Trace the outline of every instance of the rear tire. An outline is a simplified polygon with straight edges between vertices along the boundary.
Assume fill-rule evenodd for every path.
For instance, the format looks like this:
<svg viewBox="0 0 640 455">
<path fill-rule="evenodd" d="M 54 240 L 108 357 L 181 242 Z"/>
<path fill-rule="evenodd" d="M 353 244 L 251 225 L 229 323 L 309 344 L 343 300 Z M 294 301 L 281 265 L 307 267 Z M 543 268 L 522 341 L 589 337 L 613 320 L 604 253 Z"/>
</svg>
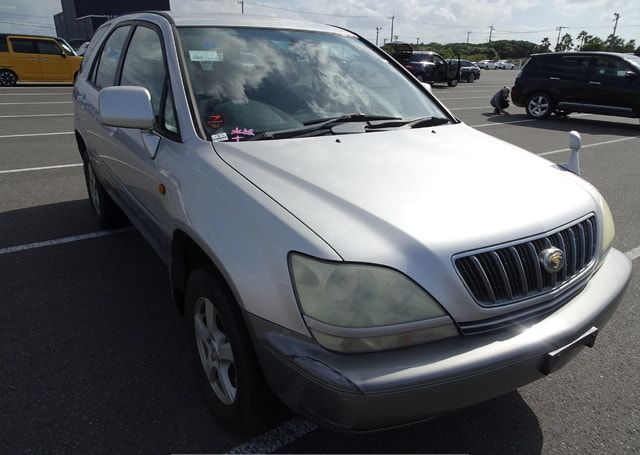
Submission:
<svg viewBox="0 0 640 455">
<path fill-rule="evenodd" d="M 202 390 L 216 417 L 234 431 L 242 433 L 261 422 L 266 414 L 276 415 L 284 408 L 274 397 L 265 380 L 240 309 L 231 294 L 208 270 L 196 269 L 188 278 L 185 295 L 186 322 L 194 363 Z"/>
<path fill-rule="evenodd" d="M 16 85 L 18 80 L 17 76 L 14 72 L 10 70 L 4 69 L 5 70 L 0 70 L 0 86 L 3 87 L 12 87 Z"/>
<path fill-rule="evenodd" d="M 84 161 L 83 166 L 85 178 L 90 204 L 99 222 L 100 226 L 106 229 L 110 229 L 122 226 L 127 223 L 127 218 L 106 191 L 98 179 L 92 166 L 89 161 Z"/>
<path fill-rule="evenodd" d="M 543 119 L 549 117 L 554 110 L 554 103 L 552 98 L 548 94 L 544 93 L 536 93 L 528 98 L 525 109 L 527 114 L 530 118 L 539 119 Z"/>
</svg>

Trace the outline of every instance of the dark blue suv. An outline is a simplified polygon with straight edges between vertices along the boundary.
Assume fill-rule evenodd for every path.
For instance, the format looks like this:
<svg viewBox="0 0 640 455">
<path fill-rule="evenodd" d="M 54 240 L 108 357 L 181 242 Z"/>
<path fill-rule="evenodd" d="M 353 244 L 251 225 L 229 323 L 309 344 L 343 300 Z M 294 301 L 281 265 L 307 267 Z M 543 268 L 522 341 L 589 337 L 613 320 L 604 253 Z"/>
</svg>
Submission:
<svg viewBox="0 0 640 455">
<path fill-rule="evenodd" d="M 516 78 L 511 94 L 514 104 L 525 108 L 529 117 L 540 119 L 545 118 L 554 113 L 561 116 L 574 112 L 630 117 L 640 117 L 640 57 L 630 54 L 599 52 L 574 52 L 570 53 L 537 54 L 533 55 Z"/>
</svg>

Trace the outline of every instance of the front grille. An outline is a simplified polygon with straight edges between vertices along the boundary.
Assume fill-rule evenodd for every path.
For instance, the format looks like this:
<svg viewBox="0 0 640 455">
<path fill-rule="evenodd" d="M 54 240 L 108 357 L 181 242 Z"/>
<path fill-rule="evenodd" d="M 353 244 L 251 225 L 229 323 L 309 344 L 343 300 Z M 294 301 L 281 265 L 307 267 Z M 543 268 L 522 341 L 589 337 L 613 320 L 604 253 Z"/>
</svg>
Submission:
<svg viewBox="0 0 640 455">
<path fill-rule="evenodd" d="M 596 255 L 597 235 L 596 216 L 590 217 L 557 232 L 490 250 L 455 258 L 455 265 L 464 283 L 479 304 L 485 306 L 497 306 L 535 297 L 558 288 L 579 275 L 590 266 Z M 540 252 L 551 247 L 556 247 L 564 252 L 565 264 L 560 271 L 553 273 L 547 272 L 541 263 L 538 256 Z"/>
</svg>

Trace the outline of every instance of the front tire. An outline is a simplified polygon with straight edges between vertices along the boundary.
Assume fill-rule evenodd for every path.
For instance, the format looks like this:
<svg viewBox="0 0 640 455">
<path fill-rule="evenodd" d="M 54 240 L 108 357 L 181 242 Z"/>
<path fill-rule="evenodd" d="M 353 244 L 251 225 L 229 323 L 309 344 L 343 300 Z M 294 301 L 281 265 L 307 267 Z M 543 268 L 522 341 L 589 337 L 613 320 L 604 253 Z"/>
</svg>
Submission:
<svg viewBox="0 0 640 455">
<path fill-rule="evenodd" d="M 450 87 L 454 87 L 458 85 L 458 79 L 454 79 L 447 82 L 448 86 Z"/>
<path fill-rule="evenodd" d="M 475 80 L 475 75 L 472 71 L 468 76 L 467 78 L 467 82 L 469 83 L 473 83 Z"/>
<path fill-rule="evenodd" d="M 531 118 L 538 119 L 543 119 L 549 117 L 554 109 L 554 103 L 552 98 L 548 94 L 544 93 L 537 93 L 529 97 L 526 104 L 526 111 L 527 115 Z"/>
<path fill-rule="evenodd" d="M 16 85 L 18 80 L 17 76 L 13 71 L 5 69 L 0 71 L 0 86 L 5 87 L 12 87 Z"/>
<path fill-rule="evenodd" d="M 260 421 L 266 412 L 277 410 L 282 407 L 273 396 L 264 378 L 241 312 L 232 295 L 220 283 L 212 273 L 202 269 L 196 269 L 188 278 L 185 296 L 186 322 L 195 366 L 202 390 L 216 417 L 237 432 L 244 432 Z"/>
</svg>

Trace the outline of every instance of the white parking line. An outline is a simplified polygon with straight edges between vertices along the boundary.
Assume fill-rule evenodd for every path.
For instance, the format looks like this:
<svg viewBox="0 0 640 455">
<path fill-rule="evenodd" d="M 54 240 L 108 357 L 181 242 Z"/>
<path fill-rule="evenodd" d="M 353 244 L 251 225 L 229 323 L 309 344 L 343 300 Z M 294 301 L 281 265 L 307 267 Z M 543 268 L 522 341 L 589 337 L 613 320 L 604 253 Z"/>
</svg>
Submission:
<svg viewBox="0 0 640 455">
<path fill-rule="evenodd" d="M 490 97 L 485 96 L 481 96 L 479 97 L 466 97 L 448 98 L 444 98 L 438 97 L 438 99 L 442 101 L 455 100 L 462 100 L 481 99 L 486 99 Z"/>
<path fill-rule="evenodd" d="M 459 110 L 463 110 L 482 109 L 493 109 L 491 106 L 487 105 L 485 106 L 471 107 L 453 108 L 447 108 L 452 111 Z M 438 99 L 441 101 L 444 101 L 442 100 Z"/>
<path fill-rule="evenodd" d="M 115 230 L 100 231 L 84 234 L 72 236 L 51 240 L 26 244 L 2 248 L 0 248 L 0 255 L 14 253 L 34 249 L 63 244 L 101 237 L 109 236 L 133 230 L 131 227 Z"/>
<path fill-rule="evenodd" d="M 58 165 L 38 167 L 28 168 L 16 169 L 4 170 L 0 170 L 0 174 L 18 173 L 25 172 L 36 171 L 56 169 L 65 168 L 78 167 L 83 165 L 80 163 L 78 164 L 72 164 Z"/>
<path fill-rule="evenodd" d="M 59 113 L 55 114 L 40 114 L 18 115 L 0 115 L 0 118 L 19 118 L 36 117 L 40 117 L 61 116 L 71 116 L 74 114 L 72 113 Z"/>
<path fill-rule="evenodd" d="M 62 132 L 40 133 L 19 134 L 9 135 L 0 135 L 0 138 L 8 138 L 23 137 L 42 136 L 59 135 L 63 135 L 74 134 L 74 132 L 70 131 L 72 132 Z"/>
<path fill-rule="evenodd" d="M 72 104 L 72 101 L 47 101 L 43 102 L 6 102 L 0 103 L 0 105 L 30 105 L 51 104 Z"/>
<path fill-rule="evenodd" d="M 500 122 L 486 123 L 482 124 L 470 125 L 472 127 L 478 128 L 492 126 L 506 125 L 511 124 L 527 122 L 536 122 L 540 120 L 536 119 L 521 119 L 523 120 L 519 120 Z M 594 114 L 588 114 L 584 113 L 582 114 L 574 114 L 573 117 L 593 115 L 596 115 Z"/>
<path fill-rule="evenodd" d="M 626 252 L 625 255 L 632 261 L 640 257 L 640 246 L 634 248 L 633 249 Z"/>
<path fill-rule="evenodd" d="M 612 140 L 600 142 L 590 144 L 582 145 L 581 149 L 588 148 L 603 145 L 627 141 L 636 139 L 640 138 L 640 136 L 635 136 L 629 137 L 620 138 Z M 538 153 L 539 156 L 544 156 L 564 152 L 570 151 L 569 147 L 568 148 L 560 149 L 546 152 Z"/>
<path fill-rule="evenodd" d="M 50 92 L 18 93 L 12 93 L 0 92 L 0 96 L 52 96 L 71 95 L 71 92 Z"/>
<path fill-rule="evenodd" d="M 271 453 L 318 428 L 316 425 L 299 417 L 296 417 L 257 437 L 226 452 L 228 454 L 246 454 L 244 453 L 254 454 Z"/>
</svg>

